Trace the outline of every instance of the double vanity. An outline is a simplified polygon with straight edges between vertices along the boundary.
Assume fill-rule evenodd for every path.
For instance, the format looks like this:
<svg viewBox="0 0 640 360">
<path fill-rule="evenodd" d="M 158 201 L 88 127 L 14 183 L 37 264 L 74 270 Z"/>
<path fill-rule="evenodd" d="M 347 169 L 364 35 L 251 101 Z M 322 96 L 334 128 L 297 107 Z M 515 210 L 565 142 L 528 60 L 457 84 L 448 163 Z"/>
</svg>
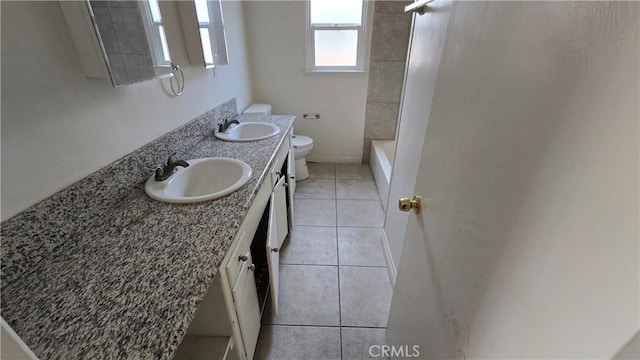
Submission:
<svg viewBox="0 0 640 360">
<path fill-rule="evenodd" d="M 293 116 L 236 116 L 236 100 L 231 100 L 98 171 L 2 223 L 2 318 L 39 358 L 172 358 L 253 359 L 263 311 L 269 305 L 277 313 L 279 250 L 292 224 L 295 177 L 291 135 Z M 240 124 L 254 122 L 279 129 L 275 135 L 256 141 L 224 141 L 214 137 L 214 127 L 226 118 L 238 119 Z M 171 153 L 177 153 L 176 159 L 187 159 L 188 167 L 180 168 L 167 179 L 154 184 L 171 190 L 153 199 L 145 194 L 144 187 L 158 165 L 164 164 Z M 207 176 L 218 180 L 215 185 L 202 179 Z M 226 132 L 231 134 L 243 126 L 232 127 Z M 202 197 L 213 196 L 205 202 Z"/>
<path fill-rule="evenodd" d="M 267 173 L 227 253 L 218 269 L 218 274 L 195 315 L 176 354 L 175 359 L 253 359 L 259 332 L 262 314 L 269 298 L 274 315 L 278 309 L 279 251 L 293 223 L 293 196 L 295 189 L 295 165 L 290 130 L 284 137 L 275 152 Z M 235 191 L 246 183 L 251 175 L 251 168 L 243 161 L 230 158 L 202 158 L 188 161 L 165 181 L 152 176 L 145 185 L 146 194 L 157 200 L 175 203 L 192 203 L 219 198 Z M 213 133 L 217 139 L 234 142 L 252 142 L 270 138 L 280 133 L 280 128 L 272 123 L 242 122 Z M 170 158 L 166 167 L 170 167 L 175 163 Z"/>
<path fill-rule="evenodd" d="M 265 177 L 227 253 L 219 267 L 218 274 L 194 318 L 176 355 L 176 359 L 253 359 L 259 332 L 262 314 L 269 299 L 272 313 L 277 314 L 278 307 L 279 251 L 293 223 L 293 196 L 295 189 L 295 171 L 291 135 L 289 131 L 275 152 Z M 215 356 L 210 355 L 215 348 Z M 239 128 L 245 123 L 240 123 Z"/>
</svg>

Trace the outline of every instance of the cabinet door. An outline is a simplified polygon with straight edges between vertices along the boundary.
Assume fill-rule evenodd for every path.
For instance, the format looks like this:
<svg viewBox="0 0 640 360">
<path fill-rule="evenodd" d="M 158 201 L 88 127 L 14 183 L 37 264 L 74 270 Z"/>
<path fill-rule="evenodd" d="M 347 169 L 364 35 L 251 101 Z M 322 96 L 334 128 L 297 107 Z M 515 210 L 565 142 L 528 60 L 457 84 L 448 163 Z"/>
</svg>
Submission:
<svg viewBox="0 0 640 360">
<path fill-rule="evenodd" d="M 278 248 L 280 248 L 285 240 L 289 230 L 288 226 L 287 209 L 287 194 L 286 189 L 287 185 L 285 176 L 282 176 L 278 182 L 273 190 L 275 197 L 275 203 L 272 203 L 272 206 L 274 206 L 276 211 L 276 217 L 278 233 Z"/>
<path fill-rule="evenodd" d="M 289 219 L 289 228 L 291 229 L 293 226 L 294 202 L 294 195 L 296 186 L 295 169 L 295 162 L 294 151 L 291 147 L 289 150 L 287 171 L 288 183 L 288 189 L 287 191 L 289 203 L 288 213 Z"/>
<path fill-rule="evenodd" d="M 236 283 L 232 290 L 232 295 L 234 299 L 235 308 L 244 347 L 248 359 L 252 359 L 254 354 L 260 328 L 261 315 L 253 270 L 253 265 L 250 250 L 243 255 L 249 258 L 243 264 Z"/>
<path fill-rule="evenodd" d="M 249 261 L 244 259 L 243 255 L 249 250 L 250 244 L 250 239 L 245 238 L 246 236 L 246 231 L 242 230 L 239 235 L 236 236 L 237 240 L 233 240 L 236 246 L 232 248 L 232 254 L 230 260 L 226 263 L 225 268 L 229 282 L 229 288 L 233 288 L 237 281 L 240 272 L 242 268 L 243 263 Z"/>
<path fill-rule="evenodd" d="M 276 194 L 275 191 L 271 194 L 270 204 L 267 241 L 266 244 L 266 253 L 268 265 L 270 282 L 270 291 L 272 302 L 273 315 L 277 315 L 278 309 L 278 296 L 279 274 L 279 248 L 278 244 L 279 242 L 276 205 Z"/>
</svg>

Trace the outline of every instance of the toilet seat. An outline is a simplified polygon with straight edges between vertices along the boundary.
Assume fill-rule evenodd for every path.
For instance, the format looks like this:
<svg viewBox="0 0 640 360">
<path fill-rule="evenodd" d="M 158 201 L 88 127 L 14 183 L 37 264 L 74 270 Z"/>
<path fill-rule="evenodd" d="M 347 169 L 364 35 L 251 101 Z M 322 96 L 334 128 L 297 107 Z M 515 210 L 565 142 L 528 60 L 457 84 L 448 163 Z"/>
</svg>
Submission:
<svg viewBox="0 0 640 360">
<path fill-rule="evenodd" d="M 293 138 L 293 145 L 294 149 L 311 147 L 313 144 L 313 139 L 307 136 L 299 135 L 294 135 Z"/>
</svg>

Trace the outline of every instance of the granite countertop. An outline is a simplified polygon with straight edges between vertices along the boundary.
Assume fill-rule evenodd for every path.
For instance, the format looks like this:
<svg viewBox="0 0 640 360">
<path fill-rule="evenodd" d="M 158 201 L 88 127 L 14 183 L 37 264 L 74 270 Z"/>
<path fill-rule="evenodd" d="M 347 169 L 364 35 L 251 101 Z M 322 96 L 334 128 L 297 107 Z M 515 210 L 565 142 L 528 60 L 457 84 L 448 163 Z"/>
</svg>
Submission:
<svg viewBox="0 0 640 360">
<path fill-rule="evenodd" d="M 273 138 L 247 143 L 235 143 L 218 140 L 210 134 L 197 141 L 178 157 L 188 159 L 217 156 L 241 159 L 251 166 L 252 176 L 242 188 L 226 197 L 197 204 L 171 204 L 155 201 L 145 195 L 141 181 L 119 191 L 116 199 L 105 199 L 114 195 L 107 187 L 118 181 L 118 172 L 103 169 L 100 175 L 111 174 L 114 179 L 93 180 L 90 199 L 76 199 L 77 191 L 63 191 L 2 224 L 3 247 L 2 316 L 38 357 L 45 359 L 104 358 L 167 359 L 173 356 L 212 280 L 271 165 L 275 152 L 290 129 L 295 118 L 290 116 L 252 117 L 251 121 L 274 122 L 282 131 Z M 151 174 L 152 169 L 141 169 L 143 175 Z M 55 244 L 43 244 L 45 238 Z M 75 205 L 62 210 L 69 202 Z M 27 247 L 38 247 L 37 251 Z"/>
</svg>

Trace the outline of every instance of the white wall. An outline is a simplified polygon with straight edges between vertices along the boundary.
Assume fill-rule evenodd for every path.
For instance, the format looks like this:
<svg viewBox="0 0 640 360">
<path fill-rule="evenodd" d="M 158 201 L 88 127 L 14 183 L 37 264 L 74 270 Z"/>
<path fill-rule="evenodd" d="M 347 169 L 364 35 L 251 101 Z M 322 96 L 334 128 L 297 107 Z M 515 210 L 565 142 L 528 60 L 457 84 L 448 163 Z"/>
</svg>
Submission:
<svg viewBox="0 0 640 360">
<path fill-rule="evenodd" d="M 522 200 L 498 250 L 500 254 L 470 328 L 466 354 L 473 358 L 612 358 L 640 328 L 639 164 L 640 78 L 640 33 L 638 21 L 640 3 L 573 3 L 552 3 L 534 8 L 523 4 L 500 14 L 494 4 L 484 13 L 470 7 L 459 14 L 459 22 L 478 32 L 477 21 L 486 21 L 489 27 L 499 25 L 504 17 L 510 17 L 531 34 L 540 34 L 538 45 L 522 51 L 520 55 L 534 57 L 540 50 L 557 55 L 539 63 L 539 68 L 555 74 L 557 87 L 547 91 L 558 96 L 546 108 L 529 109 L 538 115 L 539 122 L 551 125 L 540 135 L 539 161 L 532 170 L 527 193 L 522 193 Z M 480 19 L 493 12 L 493 21 Z M 503 66 L 518 67 L 507 60 Z M 530 93 L 539 98 L 545 94 Z M 511 33 L 511 40 L 519 35 Z"/>
<path fill-rule="evenodd" d="M 174 99 L 165 90 L 168 79 L 150 81 L 114 89 L 107 79 L 87 79 L 84 75 L 79 60 L 57 1 L 35 2 L 2 2 L 2 42 L 2 145 L 2 220 L 9 217 L 175 128 L 232 97 L 236 97 L 239 108 L 244 108 L 251 100 L 243 14 L 241 3 L 233 1 L 225 2 L 223 6 L 230 56 L 230 65 L 218 68 L 214 78 L 213 71 L 188 64 L 175 2 L 161 2 L 172 59 L 183 67 L 186 79 L 186 85 L 183 95 Z"/>
<path fill-rule="evenodd" d="M 296 133 L 309 136 L 314 139 L 314 147 L 307 160 L 315 161 L 360 162 L 362 156 L 365 109 L 368 79 L 368 73 L 305 73 L 305 46 L 306 42 L 305 17 L 305 1 L 244 1 L 252 75 L 253 97 L 257 102 L 273 104 L 273 114 L 289 114 L 298 116 L 294 127 Z M 320 120 L 306 120 L 301 118 L 304 113 L 322 115 Z"/>
</svg>

